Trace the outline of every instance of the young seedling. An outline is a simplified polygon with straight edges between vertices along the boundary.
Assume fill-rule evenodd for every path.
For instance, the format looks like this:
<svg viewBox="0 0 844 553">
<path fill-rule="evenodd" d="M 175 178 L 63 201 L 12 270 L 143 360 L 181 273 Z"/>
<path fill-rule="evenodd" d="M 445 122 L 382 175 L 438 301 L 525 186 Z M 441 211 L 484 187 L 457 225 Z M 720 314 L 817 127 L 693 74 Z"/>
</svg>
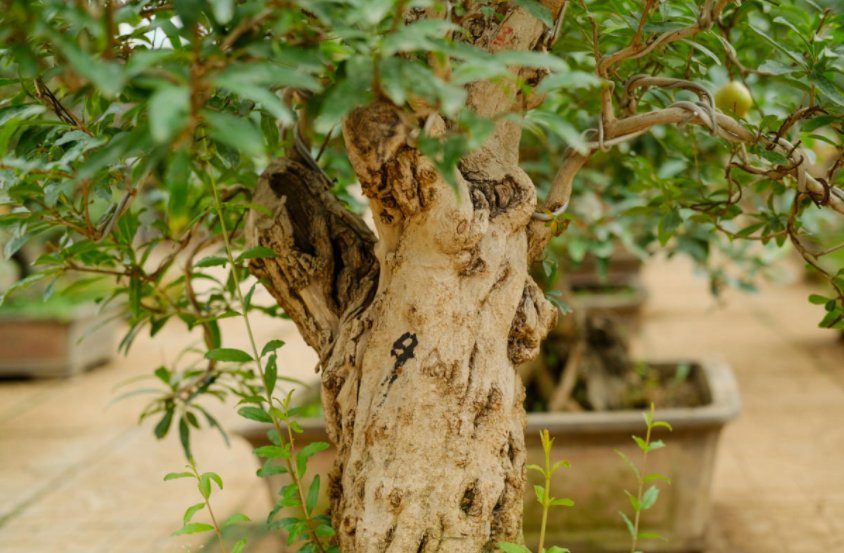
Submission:
<svg viewBox="0 0 844 553">
<path fill-rule="evenodd" d="M 637 484 L 637 491 L 635 495 L 629 491 L 625 490 L 633 510 L 633 521 L 623 512 L 619 512 L 631 536 L 631 553 L 642 553 L 637 548 L 639 539 L 667 539 L 657 532 L 640 532 L 641 513 L 652 508 L 656 504 L 660 491 L 656 484 L 652 484 L 645 490 L 646 483 L 658 481 L 664 481 L 670 484 L 669 478 L 663 474 L 646 472 L 649 452 L 666 447 L 662 440 L 652 440 L 654 429 L 661 427 L 673 431 L 672 426 L 668 422 L 655 420 L 654 413 L 654 406 L 652 402 L 649 412 L 642 413 L 647 427 L 645 438 L 633 434 L 632 438 L 642 453 L 642 463 L 640 468 L 623 452 L 616 450 L 616 452 L 630 468 L 636 478 Z"/>
<path fill-rule="evenodd" d="M 192 478 L 196 480 L 198 490 L 203 500 L 187 508 L 183 516 L 183 527 L 172 534 L 176 536 L 213 531 L 216 535 L 221 553 L 238 553 L 242 552 L 247 543 L 247 538 L 242 538 L 236 543 L 231 550 L 226 549 L 225 542 L 223 537 L 222 530 L 230 526 L 251 520 L 243 513 L 235 513 L 219 524 L 212 508 L 210 500 L 212 492 L 212 482 L 216 483 L 219 489 L 223 488 L 223 480 L 218 474 L 211 472 L 199 473 L 194 460 L 190 459 L 187 466 L 188 471 L 167 473 L 164 478 L 165 481 L 184 478 Z M 191 521 L 195 514 L 204 509 L 208 511 L 212 523 L 196 522 Z"/>
<path fill-rule="evenodd" d="M 553 474 L 563 467 L 570 468 L 570 462 L 562 460 L 551 466 L 551 450 L 554 440 L 546 429 L 540 432 L 540 437 L 543 449 L 545 462 L 544 468 L 534 464 L 528 465 L 527 469 L 539 472 L 544 477 L 544 485 L 535 485 L 534 490 L 538 501 L 542 506 L 542 516 L 539 541 L 537 553 L 570 553 L 567 548 L 555 546 L 545 549 L 544 545 L 548 514 L 551 507 L 574 507 L 574 500 L 567 498 L 556 498 L 551 495 L 551 481 Z M 507 542 L 498 542 L 498 548 L 505 553 L 531 553 L 530 549 L 523 545 Z"/>
</svg>

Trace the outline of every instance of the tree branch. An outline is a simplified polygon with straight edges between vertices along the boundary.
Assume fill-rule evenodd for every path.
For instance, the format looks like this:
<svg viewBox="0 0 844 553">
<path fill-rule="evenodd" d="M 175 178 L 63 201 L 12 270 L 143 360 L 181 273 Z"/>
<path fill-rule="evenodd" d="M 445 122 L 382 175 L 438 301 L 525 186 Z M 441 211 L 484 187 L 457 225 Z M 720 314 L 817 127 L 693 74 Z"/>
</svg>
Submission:
<svg viewBox="0 0 844 553">
<path fill-rule="evenodd" d="M 808 158 L 802 149 L 781 137 L 758 136 L 747 129 L 733 118 L 719 112 L 713 118 L 708 106 L 681 101 L 669 107 L 616 120 L 607 126 L 603 143 L 587 142 L 588 153 L 580 153 L 572 149 L 567 150 L 561 166 L 556 175 L 544 206 L 548 210 L 553 210 L 569 201 L 574 177 L 593 153 L 603 146 L 614 145 L 637 137 L 658 125 L 672 125 L 695 124 L 705 127 L 728 142 L 745 145 L 761 143 L 771 147 L 792 161 L 792 165 L 781 170 L 781 176 L 790 175 L 796 178 L 798 191 L 812 198 L 817 203 L 827 205 L 838 213 L 844 214 L 844 190 L 830 185 L 808 173 L 806 165 Z M 533 221 L 529 228 L 530 250 L 531 259 L 535 260 L 539 258 L 548 242 L 553 236 L 550 226 L 540 221 Z"/>
</svg>

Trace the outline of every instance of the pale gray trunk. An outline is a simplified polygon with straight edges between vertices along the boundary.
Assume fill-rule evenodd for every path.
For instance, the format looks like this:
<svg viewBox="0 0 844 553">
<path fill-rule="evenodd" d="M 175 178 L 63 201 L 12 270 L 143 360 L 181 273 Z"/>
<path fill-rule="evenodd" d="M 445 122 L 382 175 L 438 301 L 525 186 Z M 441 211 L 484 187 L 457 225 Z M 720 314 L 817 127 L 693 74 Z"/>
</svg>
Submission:
<svg viewBox="0 0 844 553">
<path fill-rule="evenodd" d="M 450 187 L 414 146 L 406 114 L 385 101 L 351 112 L 342 128 L 349 157 L 373 209 L 378 239 L 330 195 L 328 179 L 304 159 L 276 161 L 262 177 L 255 199 L 273 211 L 271 218 L 254 212 L 250 224 L 253 241 L 273 248 L 279 257 L 254 261 L 252 271 L 261 277 L 321 357 L 323 398 L 329 434 L 339 453 L 331 480 L 332 514 L 342 552 L 474 552 L 492 549 L 498 540 L 520 541 L 525 469 L 523 387 L 514 366 L 535 355 L 557 314 L 528 275 L 528 228 L 536 203 L 535 187 L 518 165 L 519 127 L 502 121 L 484 147 L 461 162 L 457 189 Z M 533 49 L 544 27 L 521 10 L 511 10 L 501 23 L 475 38 L 490 48 Z M 470 87 L 469 108 L 491 117 L 524 104 L 524 99 L 511 87 L 481 83 Z M 446 123 L 435 113 L 424 122 L 430 134 L 445 133 Z M 498 31 L 509 25 L 505 41 L 497 40 Z"/>
</svg>

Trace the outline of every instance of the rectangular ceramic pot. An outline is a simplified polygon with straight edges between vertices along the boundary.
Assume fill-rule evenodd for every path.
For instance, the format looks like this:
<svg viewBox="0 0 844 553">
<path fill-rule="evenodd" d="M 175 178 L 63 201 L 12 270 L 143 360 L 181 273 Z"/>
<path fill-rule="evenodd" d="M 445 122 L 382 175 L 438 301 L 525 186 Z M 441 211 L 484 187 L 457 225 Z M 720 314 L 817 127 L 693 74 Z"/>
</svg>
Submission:
<svg viewBox="0 0 844 553">
<path fill-rule="evenodd" d="M 574 498 L 575 507 L 553 509 L 549 516 L 545 545 L 561 545 L 579 553 L 618 553 L 630 551 L 630 538 L 618 511 L 630 514 L 630 504 L 623 490 L 635 493 L 636 483 L 629 468 L 615 451 L 622 451 L 635 462 L 640 463 L 641 454 L 630 436 L 644 435 L 645 425 L 641 411 L 617 411 L 613 412 L 547 413 L 529 413 L 526 437 L 529 463 L 543 465 L 543 454 L 539 439 L 539 430 L 548 429 L 554 440 L 552 461 L 567 459 L 572 467 L 558 471 L 552 484 L 553 496 Z M 703 549 L 710 508 L 710 491 L 719 435 L 724 425 L 739 414 L 740 401 L 736 382 L 728 365 L 719 361 L 708 361 L 694 365 L 690 376 L 700 388 L 705 404 L 698 407 L 657 410 L 656 417 L 672 424 L 673 432 L 661 432 L 656 438 L 665 440 L 667 447 L 651 453 L 645 473 L 659 472 L 670 478 L 671 485 L 661 484 L 662 491 L 655 507 L 643 514 L 641 531 L 660 532 L 668 541 L 656 540 L 642 542 L 638 548 L 651 552 L 672 553 L 699 551 Z M 539 474 L 529 470 L 525 498 L 524 534 L 526 543 L 535 549 L 541 521 L 541 510 L 533 492 L 533 485 L 539 483 Z M 322 419 L 299 420 L 304 432 L 298 438 L 298 448 L 312 441 L 328 441 Z M 334 452 L 330 449 L 316 455 L 309 464 L 309 474 L 325 474 L 332 468 Z M 253 425 L 238 432 L 255 447 L 268 444 L 265 425 Z M 275 502 L 279 489 L 288 482 L 283 474 L 268 478 L 269 491 Z M 659 363 L 666 366 L 674 366 L 678 363 Z M 328 505 L 323 497 L 320 504 Z"/>
<path fill-rule="evenodd" d="M 0 316 L 0 375 L 7 376 L 51 377 L 65 377 L 74 375 L 111 359 L 115 351 L 114 335 L 115 325 L 111 322 L 102 323 L 102 316 L 97 314 L 95 308 L 81 307 L 69 318 L 34 317 L 16 314 Z"/>
</svg>

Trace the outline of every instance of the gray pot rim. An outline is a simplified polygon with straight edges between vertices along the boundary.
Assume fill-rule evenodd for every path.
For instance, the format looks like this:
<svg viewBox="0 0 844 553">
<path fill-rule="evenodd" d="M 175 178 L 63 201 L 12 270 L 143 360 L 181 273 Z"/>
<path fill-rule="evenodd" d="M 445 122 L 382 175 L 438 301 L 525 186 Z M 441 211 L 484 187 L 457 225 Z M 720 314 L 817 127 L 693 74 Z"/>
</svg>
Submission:
<svg viewBox="0 0 844 553">
<path fill-rule="evenodd" d="M 705 405 L 694 407 L 656 409 L 655 414 L 657 419 L 669 422 L 675 431 L 712 428 L 720 428 L 740 415 L 741 403 L 738 386 L 732 370 L 725 360 L 715 357 L 693 362 L 702 372 L 702 379 L 711 401 Z M 526 438 L 532 440 L 541 430 L 546 429 L 552 434 L 597 434 L 611 432 L 641 433 L 644 426 L 642 410 L 619 410 L 600 412 L 575 412 L 527 413 Z M 324 419 L 320 417 L 297 419 L 304 432 L 303 439 L 327 440 Z M 236 428 L 234 432 L 254 444 L 266 442 L 266 432 L 270 425 L 258 423 L 251 423 Z M 662 359 L 648 361 L 654 364 L 678 364 L 689 360 Z"/>
</svg>

